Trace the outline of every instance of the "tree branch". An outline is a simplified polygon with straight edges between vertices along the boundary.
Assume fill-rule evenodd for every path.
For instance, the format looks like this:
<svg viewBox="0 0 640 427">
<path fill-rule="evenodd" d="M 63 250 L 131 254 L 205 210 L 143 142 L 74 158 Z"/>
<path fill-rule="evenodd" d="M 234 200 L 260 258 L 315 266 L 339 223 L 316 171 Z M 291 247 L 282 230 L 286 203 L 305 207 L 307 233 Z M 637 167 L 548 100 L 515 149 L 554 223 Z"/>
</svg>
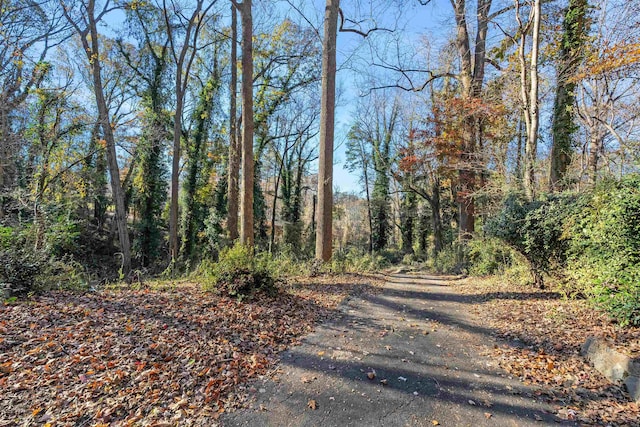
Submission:
<svg viewBox="0 0 640 427">
<path fill-rule="evenodd" d="M 339 8 L 340 23 L 339 32 L 350 32 L 355 33 L 365 38 L 369 36 L 373 32 L 378 31 L 382 31 L 392 32 L 394 31 L 386 28 L 377 27 L 372 28 L 365 32 L 360 30 L 356 28 L 344 28 L 345 22 L 349 22 L 354 24 L 358 24 L 352 20 L 345 19 L 344 14 L 341 8 Z"/>
</svg>

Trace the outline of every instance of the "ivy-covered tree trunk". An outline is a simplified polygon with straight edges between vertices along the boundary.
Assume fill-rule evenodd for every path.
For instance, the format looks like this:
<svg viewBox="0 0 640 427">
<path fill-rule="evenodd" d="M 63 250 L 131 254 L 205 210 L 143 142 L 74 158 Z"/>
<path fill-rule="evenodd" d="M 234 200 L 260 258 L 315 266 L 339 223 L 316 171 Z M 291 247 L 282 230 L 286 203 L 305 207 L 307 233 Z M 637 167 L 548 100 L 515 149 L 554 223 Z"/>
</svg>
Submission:
<svg viewBox="0 0 640 427">
<path fill-rule="evenodd" d="M 284 222 L 284 241 L 299 254 L 303 249 L 302 236 L 303 225 L 301 216 L 302 214 L 302 193 L 304 170 L 307 159 L 303 159 L 301 150 L 296 150 L 288 156 L 283 169 L 282 196 L 282 215 Z"/>
<path fill-rule="evenodd" d="M 417 200 L 415 192 L 408 190 L 403 193 L 400 216 L 400 226 L 402 241 L 402 253 L 407 254 L 414 254 L 413 246 L 417 213 Z"/>
<path fill-rule="evenodd" d="M 261 184 L 262 163 L 258 160 L 253 162 L 253 172 L 254 176 L 252 180 L 253 185 L 252 202 L 253 217 L 252 219 L 253 229 L 252 234 L 253 238 L 252 245 L 257 243 L 261 245 L 266 245 L 268 242 L 268 237 L 266 224 L 267 218 L 267 209 L 266 202 Z"/>
<path fill-rule="evenodd" d="M 578 128 L 574 117 L 575 93 L 576 84 L 574 78 L 579 64 L 583 56 L 583 48 L 585 44 L 588 30 L 588 0 L 570 0 L 565 12 L 562 26 L 563 30 L 560 48 L 560 56 L 556 65 L 557 73 L 556 94 L 554 102 L 552 128 L 552 145 L 550 159 L 549 190 L 554 191 L 566 188 L 563 182 L 567 169 L 570 164 L 573 152 L 572 136 Z"/>
<path fill-rule="evenodd" d="M 185 179 L 183 184 L 184 188 L 182 219 L 182 237 L 181 254 L 184 259 L 192 259 L 196 247 L 198 231 L 203 228 L 204 214 L 204 206 L 196 199 L 196 193 L 203 183 L 202 168 L 205 152 L 204 148 L 208 139 L 215 94 L 220 86 L 217 65 L 214 65 L 213 75 L 207 81 L 200 91 L 197 105 L 193 113 L 193 117 L 195 125 L 188 141 L 188 154 Z"/>
<path fill-rule="evenodd" d="M 137 148 L 138 154 L 138 166 L 133 186 L 134 192 L 134 205 L 139 216 L 139 220 L 136 226 L 136 233 L 134 245 L 138 251 L 142 266 L 147 267 L 160 255 L 160 247 L 162 240 L 160 229 L 160 224 L 162 212 L 166 199 L 166 169 L 163 161 L 164 143 L 168 136 L 167 124 L 168 118 L 163 110 L 162 87 L 162 79 L 166 65 L 166 45 L 159 55 L 153 54 L 154 67 L 152 77 L 147 80 L 148 86 L 143 96 L 143 103 L 145 107 L 143 118 L 144 126 L 142 137 Z"/>
<path fill-rule="evenodd" d="M 419 254 L 422 256 L 428 256 L 428 237 L 431 232 L 431 228 L 430 211 L 424 205 L 419 212 L 417 228 L 418 227 L 417 233 L 418 241 L 417 240 Z"/>
<path fill-rule="evenodd" d="M 389 189 L 389 179 L 387 172 L 384 168 L 376 169 L 376 176 L 373 187 L 371 208 L 372 214 L 372 247 L 373 251 L 379 251 L 384 249 L 387 245 L 391 228 L 391 222 Z"/>
<path fill-rule="evenodd" d="M 433 180 L 431 200 L 429 201 L 431 208 L 431 224 L 433 236 L 433 257 L 437 256 L 442 250 L 444 248 L 442 215 L 441 214 L 440 187 L 440 182 L 438 177 Z"/>
</svg>

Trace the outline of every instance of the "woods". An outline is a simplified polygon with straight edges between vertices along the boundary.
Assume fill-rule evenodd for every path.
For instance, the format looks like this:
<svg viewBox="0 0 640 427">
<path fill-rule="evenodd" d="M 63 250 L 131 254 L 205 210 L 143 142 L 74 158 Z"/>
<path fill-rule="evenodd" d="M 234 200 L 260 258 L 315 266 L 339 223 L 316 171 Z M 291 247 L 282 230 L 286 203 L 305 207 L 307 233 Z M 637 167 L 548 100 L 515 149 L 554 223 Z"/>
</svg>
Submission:
<svg viewBox="0 0 640 427">
<path fill-rule="evenodd" d="M 385 303 L 366 284 L 381 276 L 339 276 L 343 273 L 374 273 L 411 270 L 491 281 L 489 320 L 510 340 L 518 335 L 511 312 L 527 326 L 526 351 L 536 355 L 533 383 L 565 387 L 548 398 L 569 410 L 594 404 L 598 416 L 584 412 L 580 421 L 609 422 L 601 403 L 580 404 L 583 367 L 566 358 L 578 349 L 546 340 L 546 335 L 580 346 L 563 327 L 561 317 L 575 315 L 571 328 L 590 318 L 589 331 L 605 330 L 617 344 L 640 334 L 640 3 L 620 0 L 421 0 L 397 2 L 382 0 L 124 0 L 0 0 L 0 392 L 0 413 L 15 404 L 14 416 L 45 424 L 50 410 L 30 405 L 25 396 L 35 393 L 42 402 L 55 384 L 65 389 L 55 404 L 74 423 L 95 405 L 115 405 L 113 411 L 100 407 L 90 416 L 106 425 L 113 420 L 169 420 L 175 411 L 212 422 L 236 403 L 234 393 L 246 381 L 273 374 L 278 352 L 293 344 L 319 320 L 332 318 L 352 281 L 356 292 L 373 292 L 366 304 Z M 529 372 L 528 354 L 496 347 L 494 352 L 514 372 Z M 77 379 L 90 399 L 77 408 L 65 409 L 76 396 L 67 393 Z M 545 331 L 525 315 L 532 306 L 544 320 Z M 484 299 L 450 296 L 476 310 Z M 408 292 L 425 307 L 428 300 L 418 287 Z M 616 389 L 606 396 L 622 403 L 624 390 Z M 126 403 L 127 386 L 137 394 Z"/>
<path fill-rule="evenodd" d="M 20 241 L 36 258 L 60 261 L 83 283 L 142 275 L 152 277 L 168 268 L 176 276 L 195 269 L 203 261 L 216 260 L 220 251 L 238 241 L 270 256 L 292 256 L 301 262 L 318 257 L 329 267 L 340 260 L 371 257 L 378 264 L 419 261 L 442 271 L 475 271 L 469 250 L 496 236 L 505 239 L 530 267 L 539 286 L 545 275 L 564 277 L 562 265 L 540 270 L 532 260 L 527 238 L 505 234 L 525 220 L 505 216 L 521 193 L 530 207 L 555 197 L 586 199 L 596 195 L 601 181 L 608 184 L 635 177 L 638 157 L 638 54 L 637 5 L 620 2 L 452 1 L 445 13 L 451 24 L 429 24 L 443 34 L 428 43 L 410 15 L 427 16 L 438 1 L 418 2 L 399 7 L 380 1 L 378 12 L 365 12 L 360 3 L 327 2 L 321 9 L 291 2 L 194 2 L 28 2 L 4 0 L 2 12 L 2 110 L 1 215 L 4 252 Z M 355 174 L 349 178 L 359 189 L 346 198 L 337 192 L 334 168 L 341 163 Z M 584 238 L 563 227 L 553 238 L 543 232 L 545 248 L 554 241 L 579 242 Z M 6 276 L 1 281 L 14 285 L 17 279 Z M 348 83 L 350 93 L 335 88 Z M 85 60 L 71 52 L 82 49 Z"/>
<path fill-rule="evenodd" d="M 151 277 L 169 268 L 176 275 L 195 269 L 202 260 L 216 260 L 220 251 L 238 240 L 256 251 L 308 260 L 320 258 L 331 270 L 339 260 L 372 257 L 377 264 L 421 261 L 440 271 L 474 271 L 473 251 L 494 236 L 504 239 L 531 268 L 535 282 L 541 286 L 545 276 L 565 277 L 565 266 L 542 249 L 558 244 L 588 245 L 587 236 L 570 231 L 590 203 L 576 207 L 575 216 L 549 218 L 561 228 L 549 235 L 533 212 L 549 200 L 588 200 L 603 186 L 622 185 L 637 174 L 638 101 L 636 5 L 619 3 L 553 2 L 451 2 L 451 35 L 426 44 L 423 40 L 392 44 L 414 31 L 350 5 L 327 2 L 323 21 L 318 11 L 288 2 L 265 13 L 266 3 L 167 3 L 55 2 L 25 3 L 8 1 L 3 9 L 2 169 L 2 223 L 4 252 L 20 242 L 36 259 L 55 259 L 83 283 L 140 275 Z M 361 190 L 346 198 L 335 192 L 334 166 L 342 161 L 361 181 Z M 418 2 L 395 11 L 399 17 L 433 8 L 432 2 Z M 335 93 L 339 78 L 350 81 L 362 97 Z M 532 247 L 530 238 L 507 230 L 522 231 L 524 220 L 541 241 Z M 525 197 L 523 218 L 511 212 L 521 194 Z M 348 41 L 351 53 L 336 53 Z M 9 275 L 2 281 L 22 288 Z M 353 109 L 337 108 L 341 102 L 354 105 Z M 70 52 L 81 47 L 85 59 Z M 626 218 L 617 225 L 621 231 L 631 219 Z M 621 243 L 635 254 L 636 245 Z M 613 278 L 612 299 L 619 286 Z"/>
</svg>

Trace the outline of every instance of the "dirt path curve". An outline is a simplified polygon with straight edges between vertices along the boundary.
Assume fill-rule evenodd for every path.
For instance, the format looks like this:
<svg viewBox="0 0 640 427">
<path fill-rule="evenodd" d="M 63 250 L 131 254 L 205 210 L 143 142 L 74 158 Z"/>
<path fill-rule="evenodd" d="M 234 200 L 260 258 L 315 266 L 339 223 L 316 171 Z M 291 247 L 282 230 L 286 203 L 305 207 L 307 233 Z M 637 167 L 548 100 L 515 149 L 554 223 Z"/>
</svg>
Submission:
<svg viewBox="0 0 640 427">
<path fill-rule="evenodd" d="M 280 372 L 269 379 L 253 384 L 255 399 L 251 408 L 224 415 L 221 419 L 222 426 L 435 426 L 539 426 L 558 425 L 558 420 L 550 413 L 551 408 L 536 399 L 534 392 L 500 370 L 485 353 L 497 343 L 491 332 L 477 323 L 472 314 L 473 301 L 455 291 L 455 279 L 422 275 L 396 274 L 389 277 L 381 292 L 350 298 L 341 305 L 339 315 L 332 322 L 321 325 L 298 346 L 283 354 Z"/>
</svg>

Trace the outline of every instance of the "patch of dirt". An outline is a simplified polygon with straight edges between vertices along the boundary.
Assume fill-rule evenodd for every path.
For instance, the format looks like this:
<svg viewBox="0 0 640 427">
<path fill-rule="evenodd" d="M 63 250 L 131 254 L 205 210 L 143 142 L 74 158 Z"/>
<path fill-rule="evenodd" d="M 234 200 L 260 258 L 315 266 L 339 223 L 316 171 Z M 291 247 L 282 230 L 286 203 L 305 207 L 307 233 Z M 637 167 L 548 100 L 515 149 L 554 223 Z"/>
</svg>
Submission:
<svg viewBox="0 0 640 427">
<path fill-rule="evenodd" d="M 475 278 L 470 278 L 455 287 L 461 292 L 469 296 L 477 302 L 475 313 L 485 325 L 496 330 L 496 336 L 512 344 L 495 347 L 491 354 L 506 371 L 526 384 L 539 386 L 538 395 L 553 403 L 560 418 L 576 420 L 587 425 L 611 425 L 640 426 L 640 405 L 631 401 L 623 386 L 612 384 L 588 364 L 580 354 L 581 346 L 590 335 L 603 338 L 618 350 L 633 357 L 640 357 L 640 328 L 621 328 L 608 320 L 605 315 L 596 311 L 583 300 L 567 300 L 559 293 Z"/>
<path fill-rule="evenodd" d="M 14 304 L 0 304 L 0 426 L 27 425 L 106 425 L 134 423 L 141 425 L 213 425 L 220 413 L 238 407 L 245 398 L 236 391 L 238 384 L 252 379 L 270 375 L 281 351 L 298 343 L 298 338 L 312 331 L 315 323 L 332 316 L 334 308 L 351 292 L 364 290 L 373 279 L 356 276 L 331 276 L 290 282 L 286 290 L 275 296 L 260 295 L 250 300 L 240 301 L 204 292 L 195 284 L 181 284 L 154 288 L 106 290 L 88 293 L 53 292 Z"/>
</svg>

